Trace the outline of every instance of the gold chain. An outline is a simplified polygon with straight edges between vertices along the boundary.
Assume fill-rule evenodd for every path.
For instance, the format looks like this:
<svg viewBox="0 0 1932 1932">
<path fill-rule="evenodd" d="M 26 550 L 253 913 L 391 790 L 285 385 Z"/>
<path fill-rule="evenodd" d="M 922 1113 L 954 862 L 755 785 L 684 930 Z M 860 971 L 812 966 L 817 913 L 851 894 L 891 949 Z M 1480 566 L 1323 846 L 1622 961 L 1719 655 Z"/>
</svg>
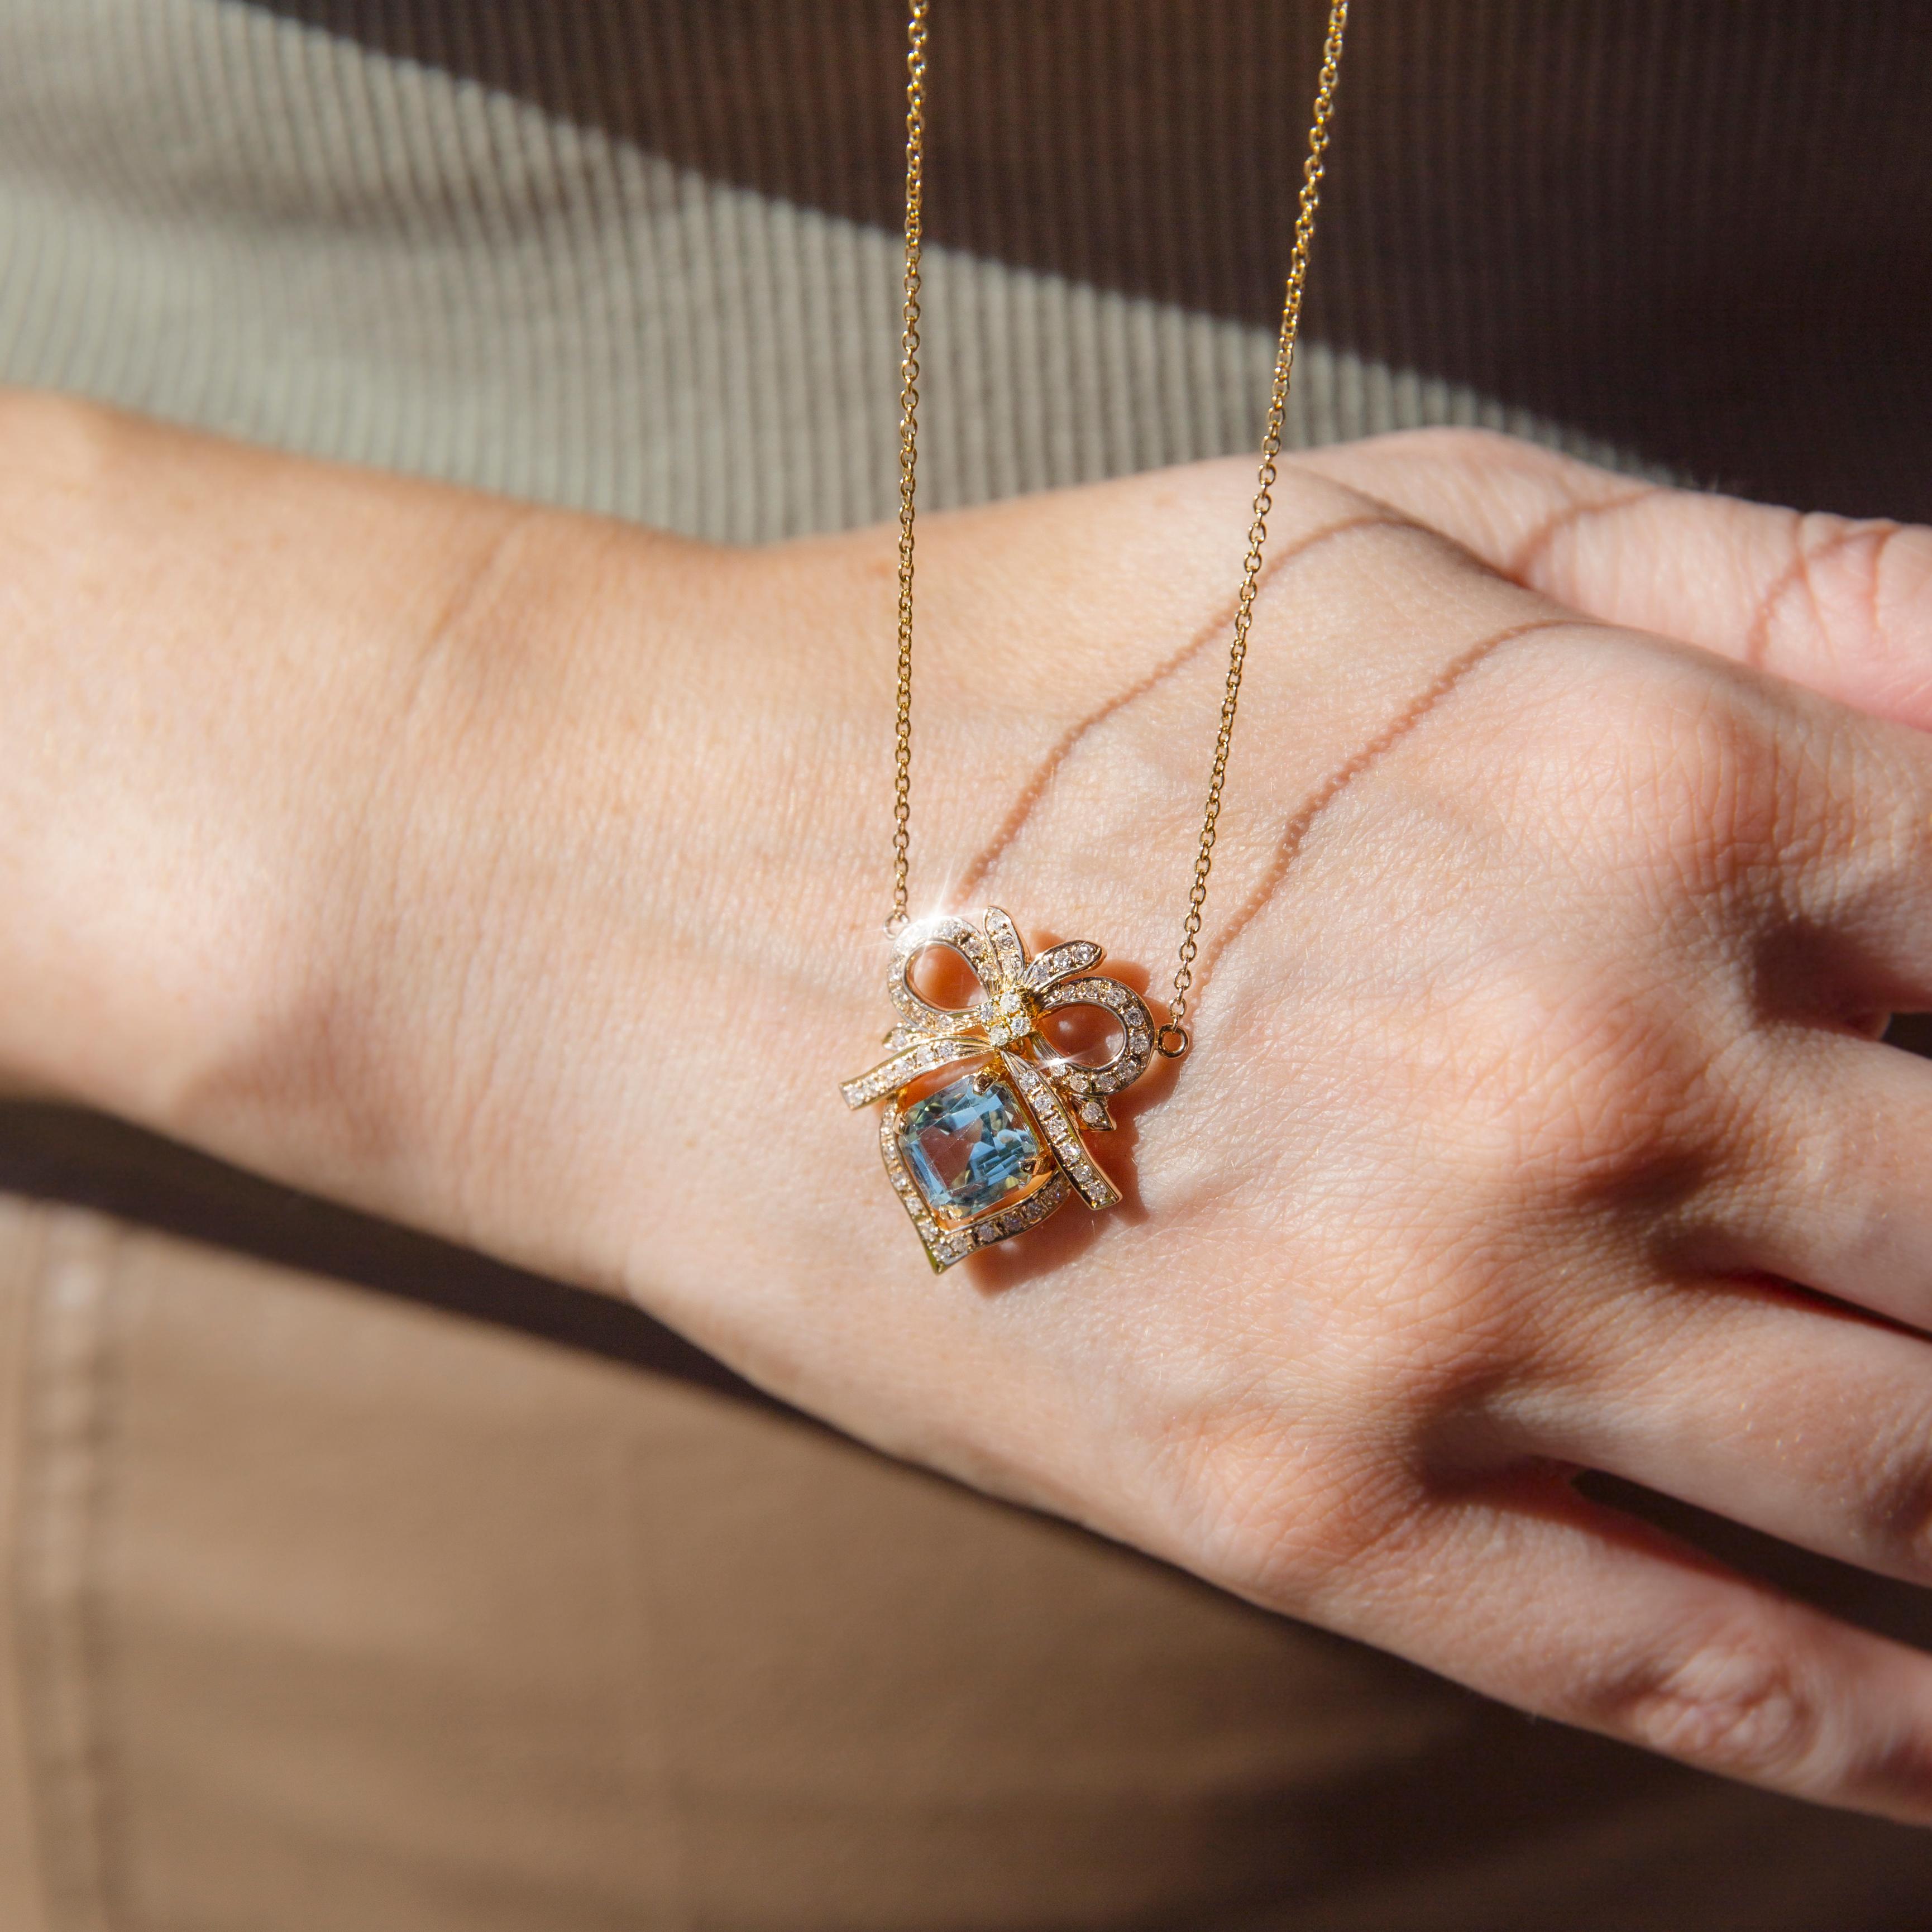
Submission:
<svg viewBox="0 0 1932 1932">
<path fill-rule="evenodd" d="M 925 86 L 928 0 L 910 0 L 907 61 L 906 169 L 901 386 L 898 634 L 894 812 L 892 909 L 886 930 L 896 932 L 908 919 L 914 575 L 922 212 Z"/>
<path fill-rule="evenodd" d="M 1202 823 L 1171 998 L 1169 1020 L 1156 1036 L 1162 1054 L 1172 1058 L 1185 1052 L 1190 1041 L 1184 1023 L 1211 868 L 1226 774 L 1240 692 L 1281 446 L 1298 333 L 1346 24 L 1348 0 L 1334 0 L 1330 8 L 1310 131 L 1246 554 L 1236 609 L 1225 690 Z"/>
<path fill-rule="evenodd" d="M 1342 56 L 1349 0 L 1331 0 L 1309 134 L 1258 478 L 1202 824 L 1172 987 L 1169 1019 L 1155 1036 L 1160 1052 L 1172 1058 L 1186 1052 L 1190 1037 L 1184 1024 L 1213 861 L 1222 796 L 1278 470 L 1296 344 Z M 914 550 L 920 334 L 920 268 L 922 232 L 925 85 L 929 0 L 910 0 L 908 57 L 905 234 L 901 404 L 898 648 L 896 752 L 893 910 L 887 929 L 896 930 L 908 919 Z"/>
</svg>

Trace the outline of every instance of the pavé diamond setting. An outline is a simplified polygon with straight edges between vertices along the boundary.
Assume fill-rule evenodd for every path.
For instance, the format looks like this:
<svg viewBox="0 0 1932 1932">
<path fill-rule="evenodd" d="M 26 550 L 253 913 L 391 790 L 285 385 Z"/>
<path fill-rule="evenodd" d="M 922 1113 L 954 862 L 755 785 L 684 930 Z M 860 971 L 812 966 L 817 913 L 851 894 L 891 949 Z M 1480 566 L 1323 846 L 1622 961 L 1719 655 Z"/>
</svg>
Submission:
<svg viewBox="0 0 1932 1932">
<path fill-rule="evenodd" d="M 907 925 L 898 933 L 887 991 L 900 1019 L 886 1039 L 890 1058 L 841 1088 L 853 1109 L 886 1101 L 879 1138 L 885 1169 L 938 1272 L 976 1251 L 1034 1227 L 1072 1197 L 1096 1211 L 1116 1204 L 1120 1196 L 1087 1148 L 1084 1133 L 1112 1130 L 1108 1098 L 1144 1075 L 1155 1052 L 1156 1027 L 1144 999 L 1124 984 L 1095 973 L 1102 950 L 1088 940 L 1065 941 L 1031 958 L 1008 914 L 989 907 L 979 928 L 958 916 L 941 916 Z M 1037 1028 L 1040 1016 L 1073 1005 L 1098 1007 L 1111 1015 L 1120 1034 L 1118 1049 L 1106 1063 L 1090 1066 L 1056 1055 Z M 957 952 L 978 979 L 982 998 L 963 1009 L 935 1006 L 913 988 L 909 975 L 918 956 L 934 946 Z M 934 1073 L 970 1062 L 957 1078 L 922 1096 L 910 1092 Z"/>
</svg>

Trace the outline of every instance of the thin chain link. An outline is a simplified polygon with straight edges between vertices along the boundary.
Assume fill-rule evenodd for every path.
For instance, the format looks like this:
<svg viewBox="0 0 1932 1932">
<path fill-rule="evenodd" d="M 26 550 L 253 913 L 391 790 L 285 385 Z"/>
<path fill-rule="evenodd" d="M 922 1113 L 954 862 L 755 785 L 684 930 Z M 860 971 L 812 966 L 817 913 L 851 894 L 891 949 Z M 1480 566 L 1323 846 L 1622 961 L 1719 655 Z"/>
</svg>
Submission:
<svg viewBox="0 0 1932 1932">
<path fill-rule="evenodd" d="M 912 0 L 908 28 L 905 212 L 900 404 L 898 592 L 894 805 L 892 910 L 886 929 L 895 933 L 908 919 L 914 549 L 921 275 L 928 0 Z"/>
<path fill-rule="evenodd" d="M 1184 1022 L 1198 951 L 1227 770 L 1271 510 L 1302 304 L 1339 76 L 1349 0 L 1331 0 L 1309 136 L 1259 470 L 1202 824 L 1172 987 L 1169 1019 L 1156 1036 L 1160 1052 L 1171 1058 L 1186 1052 L 1190 1040 Z M 908 27 L 904 258 L 901 376 L 898 608 L 892 910 L 886 929 L 896 932 L 908 918 L 913 600 L 927 29 L 930 0 L 910 0 Z"/>
<path fill-rule="evenodd" d="M 1169 1020 L 1158 1036 L 1161 1052 L 1172 1058 L 1185 1052 L 1190 1041 L 1184 1024 L 1213 861 L 1226 771 L 1240 693 L 1282 442 L 1302 304 L 1332 117 L 1348 13 L 1348 0 L 1332 0 L 1310 131 L 1248 545 L 1234 617 L 1228 670 L 1199 840 L 1172 987 Z"/>
</svg>

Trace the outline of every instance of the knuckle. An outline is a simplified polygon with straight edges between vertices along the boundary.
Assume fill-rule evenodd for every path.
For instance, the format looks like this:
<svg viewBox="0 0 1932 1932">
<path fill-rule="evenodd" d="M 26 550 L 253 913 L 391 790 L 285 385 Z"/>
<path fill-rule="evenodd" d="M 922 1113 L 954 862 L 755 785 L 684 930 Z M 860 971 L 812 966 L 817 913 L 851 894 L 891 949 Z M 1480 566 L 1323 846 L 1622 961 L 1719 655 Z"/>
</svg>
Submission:
<svg viewBox="0 0 1932 1932">
<path fill-rule="evenodd" d="M 1857 1492 L 1853 1507 L 1873 1562 L 1893 1573 L 1922 1581 L 1932 1575 L 1932 1455 L 1927 1451 L 1932 1431 L 1924 1417 L 1916 1417 L 1906 1425 L 1886 1430 L 1891 1448 L 1881 1448 L 1867 1459 L 1866 1468 L 1853 1478 Z"/>
<path fill-rule="evenodd" d="M 1784 1778 L 1817 1754 L 1822 1726 L 1822 1708 L 1790 1655 L 1756 1634 L 1732 1633 L 1712 1638 L 1678 1658 L 1650 1664 L 1605 1690 L 1590 1715 L 1592 1720 L 1669 1755 L 1748 1779 Z"/>
<path fill-rule="evenodd" d="M 1880 734 L 1868 720 L 1736 668 L 1690 660 L 1667 644 L 1630 638 L 1630 659 L 1592 683 L 1587 704 L 1570 691 L 1558 728 L 1545 732 L 1534 770 L 1539 796 L 1557 801 L 1546 824 L 1554 851 L 1568 865 L 1583 864 L 1591 886 L 1642 906 L 1654 930 L 1709 955 L 1714 948 L 1749 982 L 1781 960 L 1779 947 L 1856 919 L 1921 872 L 1932 846 L 1932 773 L 1915 740 Z M 1806 955 L 1791 962 L 1814 979 L 1816 962 Z"/>
<path fill-rule="evenodd" d="M 1582 686 L 1568 682 L 1560 728 L 1546 734 L 1538 770 L 1541 786 L 1559 802 L 1555 830 L 1567 849 L 1595 855 L 1664 910 L 1681 916 L 1711 896 L 1757 892 L 1816 843 L 1816 811 L 1838 754 L 1833 734 L 1771 683 L 1662 642 L 1619 634 L 1604 639 L 1600 674 Z"/>
<path fill-rule="evenodd" d="M 1932 853 L 1932 772 L 1918 737 L 1875 734 L 1860 722 L 1847 717 L 1840 722 L 1844 745 L 1826 804 L 1830 836 L 1821 841 L 1830 860 L 1815 889 L 1820 915 L 1839 925 L 1856 925 L 1875 907 L 1894 900 L 1898 892 L 1919 890 Z"/>
<path fill-rule="evenodd" d="M 1369 1438 L 1330 1442 L 1323 1455 L 1314 1457 L 1274 1429 L 1256 1425 L 1214 1430 L 1188 1447 L 1180 1460 L 1176 1490 L 1184 1498 L 1183 1532 L 1204 1573 L 1222 1584 L 1292 1613 L 1306 1613 L 1324 1594 L 1344 1587 L 1382 1550 L 1408 1534 L 1422 1502 L 1399 1460 Z"/>
<path fill-rule="evenodd" d="M 1769 856 L 1788 855 L 1790 848 L 1790 804 L 1793 789 L 1793 748 L 1786 737 L 1717 680 L 1659 692 L 1636 700 L 1622 748 L 1629 807 L 1628 824 L 1640 843 L 1639 853 L 1672 885 L 1702 893 L 1723 890 Z"/>
<path fill-rule="evenodd" d="M 1838 650 L 1856 650 L 1860 644 L 1877 652 L 1881 665 L 1894 656 L 1894 634 L 1902 622 L 1920 621 L 1932 589 L 1932 532 L 1883 519 L 1851 519 L 1818 513 L 1798 520 L 1794 528 L 1792 572 L 1802 588 L 1812 631 Z M 1898 651 L 1896 656 L 1910 663 L 1916 654 Z"/>
<path fill-rule="evenodd" d="M 1588 974 L 1517 990 L 1499 1018 L 1507 1037 L 1496 1053 L 1491 1100 L 1508 1132 L 1501 1168 L 1511 1186 L 1561 1203 L 1658 1208 L 1670 1204 L 1701 1185 L 1724 1154 L 1730 1108 L 1718 1054 L 1707 1035 L 1669 1016 L 1640 990 Z"/>
</svg>

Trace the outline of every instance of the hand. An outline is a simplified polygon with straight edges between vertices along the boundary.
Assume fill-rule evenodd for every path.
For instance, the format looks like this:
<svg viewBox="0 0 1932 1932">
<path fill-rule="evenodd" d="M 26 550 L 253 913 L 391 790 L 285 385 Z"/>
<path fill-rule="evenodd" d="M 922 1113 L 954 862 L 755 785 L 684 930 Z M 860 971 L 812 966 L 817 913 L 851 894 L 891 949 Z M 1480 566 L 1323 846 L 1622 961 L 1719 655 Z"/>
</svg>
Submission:
<svg viewBox="0 0 1932 1932">
<path fill-rule="evenodd" d="M 1628 484 L 1492 439 L 1405 438 L 1324 454 L 1284 472 L 1208 914 L 1194 1053 L 1098 1148 L 1129 1196 L 934 1282 L 878 1168 L 871 1126 L 836 1102 L 883 1027 L 892 548 L 878 531 L 746 556 L 98 424 L 12 510 L 27 596 L 8 672 L 46 692 L 32 734 L 0 722 L 13 897 L 60 939 L 61 995 L 31 945 L 0 958 L 0 1063 L 274 1172 L 638 1298 L 766 1384 L 876 1443 L 1098 1526 L 1264 1603 L 1394 1649 L 1516 1703 L 1822 1801 L 1932 1818 L 1932 1661 L 1786 1603 L 1578 1496 L 1574 1469 L 1604 1468 L 1871 1569 L 1924 1580 L 1932 1568 L 1932 1194 L 1915 1169 L 1932 1123 L 1932 1070 L 1871 1040 L 1873 1015 L 1932 1004 L 1932 751 L 1906 726 L 1932 722 L 1931 536 L 1817 524 Z M 1161 984 L 1184 898 L 1251 479 L 1230 463 L 923 523 L 914 890 L 1006 904 L 1034 936 L 1093 937 Z M 170 884 L 126 905 L 100 890 L 132 838 Z M 144 596 L 45 563 L 103 541 Z M 60 786 L 58 836 L 21 822 L 20 802 Z M 111 758 L 62 719 L 83 705 L 111 714 Z M 61 692 L 44 670 L 58 635 L 92 668 Z M 1580 619 L 1550 591 L 1704 648 Z"/>
</svg>

